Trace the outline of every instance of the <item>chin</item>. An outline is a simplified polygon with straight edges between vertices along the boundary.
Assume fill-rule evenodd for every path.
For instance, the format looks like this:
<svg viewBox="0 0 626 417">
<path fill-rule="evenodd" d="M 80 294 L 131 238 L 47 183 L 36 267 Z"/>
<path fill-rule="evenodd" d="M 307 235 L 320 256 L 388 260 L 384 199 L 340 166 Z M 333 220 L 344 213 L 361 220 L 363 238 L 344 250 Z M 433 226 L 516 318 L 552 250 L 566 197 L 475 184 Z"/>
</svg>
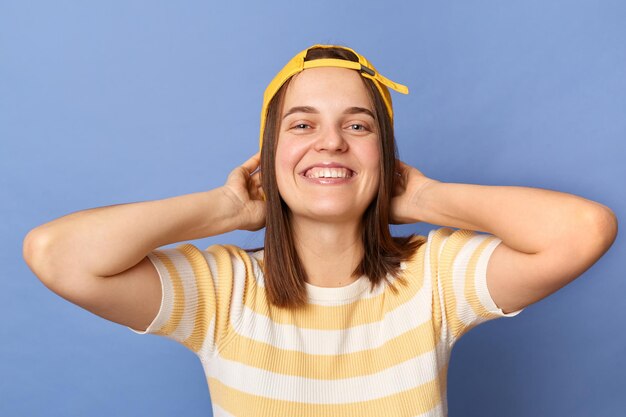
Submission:
<svg viewBox="0 0 626 417">
<path fill-rule="evenodd" d="M 289 207 L 291 212 L 294 217 L 299 217 L 311 220 L 318 220 L 322 222 L 352 222 L 356 220 L 360 220 L 364 214 L 370 202 L 356 198 L 358 196 L 346 194 L 341 196 L 336 195 L 310 194 L 301 195 L 300 193 L 299 198 L 291 198 L 285 201 Z"/>
<path fill-rule="evenodd" d="M 356 220 L 360 220 L 364 213 L 365 208 L 355 207 L 354 204 L 350 204 L 340 205 L 335 202 L 324 204 L 320 204 L 321 202 L 316 202 L 318 203 L 306 207 L 304 210 L 292 210 L 292 213 L 297 216 L 299 215 L 312 220 L 318 220 L 322 222 L 351 222 Z"/>
</svg>

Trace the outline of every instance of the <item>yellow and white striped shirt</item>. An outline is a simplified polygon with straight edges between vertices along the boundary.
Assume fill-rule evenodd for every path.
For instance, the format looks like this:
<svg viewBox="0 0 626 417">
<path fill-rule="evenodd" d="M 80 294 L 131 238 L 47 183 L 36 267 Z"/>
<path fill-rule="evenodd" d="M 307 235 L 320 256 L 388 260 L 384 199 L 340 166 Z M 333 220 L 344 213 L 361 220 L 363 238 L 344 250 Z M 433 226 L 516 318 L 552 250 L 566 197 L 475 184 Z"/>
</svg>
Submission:
<svg viewBox="0 0 626 417">
<path fill-rule="evenodd" d="M 440 228 L 418 238 L 425 242 L 410 260 L 400 266 L 409 286 L 397 285 L 397 295 L 384 283 L 371 291 L 369 280 L 364 276 L 346 287 L 324 288 L 306 284 L 309 302 L 304 309 L 292 310 L 271 306 L 266 299 L 261 266 L 263 251 L 248 253 L 237 247 L 214 245 L 203 252 L 189 243 L 174 249 L 156 250 L 149 255 L 161 278 L 163 297 L 159 313 L 145 332 L 169 337 L 191 349 L 201 360 L 207 379 L 215 416 L 292 416 L 296 417 L 319 416 L 447 416 L 446 375 L 452 346 L 467 331 L 478 324 L 494 318 L 517 315 L 520 311 L 505 315 L 493 302 L 486 285 L 486 271 L 489 257 L 501 240 L 495 236 L 472 231 Z"/>
</svg>

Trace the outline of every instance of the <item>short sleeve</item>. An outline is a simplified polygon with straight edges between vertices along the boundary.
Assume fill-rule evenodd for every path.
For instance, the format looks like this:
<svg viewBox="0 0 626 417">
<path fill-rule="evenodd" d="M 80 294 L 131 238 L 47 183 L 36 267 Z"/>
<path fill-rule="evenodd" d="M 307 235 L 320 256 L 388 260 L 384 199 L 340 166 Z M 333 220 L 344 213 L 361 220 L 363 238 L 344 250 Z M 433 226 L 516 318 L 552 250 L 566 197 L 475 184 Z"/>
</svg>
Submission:
<svg viewBox="0 0 626 417">
<path fill-rule="evenodd" d="M 153 334 L 167 337 L 182 344 L 201 357 L 212 357 L 217 347 L 228 335 L 230 319 L 228 315 L 233 299 L 233 260 L 228 250 L 224 246 L 215 245 L 203 252 L 189 243 L 172 249 L 162 249 L 151 252 L 148 257 L 157 270 L 161 282 L 162 296 L 160 308 L 155 318 L 145 331 L 130 330 L 139 334 Z"/>
<path fill-rule="evenodd" d="M 502 317 L 513 317 L 519 314 L 523 309 L 505 314 L 492 299 L 487 286 L 487 266 L 492 253 L 502 240 L 493 235 L 480 233 L 470 230 L 455 230 L 448 228 L 440 228 L 430 232 L 426 243 L 425 260 L 425 273 L 430 274 L 433 284 L 433 315 L 444 327 L 450 342 L 453 343 L 470 329 L 483 322 Z"/>
</svg>

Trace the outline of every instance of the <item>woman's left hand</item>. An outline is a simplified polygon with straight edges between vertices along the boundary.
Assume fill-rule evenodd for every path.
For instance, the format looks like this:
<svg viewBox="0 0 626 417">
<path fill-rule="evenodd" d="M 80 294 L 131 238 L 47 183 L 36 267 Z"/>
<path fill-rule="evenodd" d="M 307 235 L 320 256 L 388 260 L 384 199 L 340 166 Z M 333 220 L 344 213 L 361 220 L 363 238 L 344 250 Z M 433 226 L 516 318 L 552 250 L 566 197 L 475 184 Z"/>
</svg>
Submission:
<svg viewBox="0 0 626 417">
<path fill-rule="evenodd" d="M 391 204 L 391 223 L 396 224 L 404 224 L 415 223 L 421 221 L 419 211 L 420 196 L 424 188 L 430 184 L 438 183 L 439 181 L 426 177 L 421 171 L 397 159 L 394 180 L 394 186 Z"/>
</svg>

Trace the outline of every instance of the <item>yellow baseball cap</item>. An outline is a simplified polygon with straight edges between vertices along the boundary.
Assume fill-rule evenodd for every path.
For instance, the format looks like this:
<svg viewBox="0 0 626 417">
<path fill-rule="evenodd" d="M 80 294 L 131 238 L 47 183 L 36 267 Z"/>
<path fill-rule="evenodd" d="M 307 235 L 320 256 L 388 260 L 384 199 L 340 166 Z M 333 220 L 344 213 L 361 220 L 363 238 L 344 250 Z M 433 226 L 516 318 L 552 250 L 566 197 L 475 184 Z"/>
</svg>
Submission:
<svg viewBox="0 0 626 417">
<path fill-rule="evenodd" d="M 352 49 L 342 46 L 334 45 L 313 45 L 294 56 L 280 71 L 269 84 L 264 93 L 263 104 L 261 114 L 259 147 L 262 148 L 264 130 L 266 125 L 267 109 L 270 101 L 286 81 L 296 74 L 306 69 L 321 67 L 336 67 L 357 70 L 363 77 L 371 79 L 381 94 L 391 119 L 393 122 L 393 113 L 391 96 L 388 87 L 403 94 L 408 94 L 408 88 L 403 85 L 395 83 L 378 73 L 374 67 L 366 58 L 356 52 Z M 305 61 L 305 57 L 310 49 L 315 49 L 317 48 L 338 48 L 352 52 L 358 57 L 358 62 L 341 59 L 332 58 L 318 59 Z"/>
</svg>

